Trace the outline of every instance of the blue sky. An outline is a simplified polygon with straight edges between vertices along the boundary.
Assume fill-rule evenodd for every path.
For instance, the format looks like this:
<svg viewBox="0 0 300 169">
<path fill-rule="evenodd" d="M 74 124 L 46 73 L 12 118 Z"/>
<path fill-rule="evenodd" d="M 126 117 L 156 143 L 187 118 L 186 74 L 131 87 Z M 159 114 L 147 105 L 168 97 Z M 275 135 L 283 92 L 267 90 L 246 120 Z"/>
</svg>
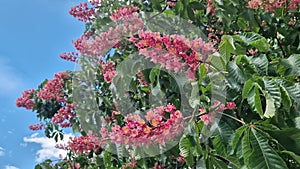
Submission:
<svg viewBox="0 0 300 169">
<path fill-rule="evenodd" d="M 59 54 L 65 51 L 74 51 L 71 41 L 80 36 L 85 26 L 67 13 L 72 5 L 78 4 L 79 0 L 0 0 L 0 98 L 0 129 L 1 133 L 0 140 L 0 168 L 9 169 L 31 169 L 40 160 L 58 154 L 52 148 L 52 143 L 44 137 L 42 133 L 37 133 L 28 129 L 28 125 L 33 124 L 38 122 L 34 112 L 28 111 L 24 109 L 15 107 L 15 99 L 20 96 L 22 91 L 31 88 L 35 88 L 46 78 L 52 79 L 54 73 L 66 70 L 74 70 L 74 64 L 65 61 L 59 58 Z"/>
</svg>

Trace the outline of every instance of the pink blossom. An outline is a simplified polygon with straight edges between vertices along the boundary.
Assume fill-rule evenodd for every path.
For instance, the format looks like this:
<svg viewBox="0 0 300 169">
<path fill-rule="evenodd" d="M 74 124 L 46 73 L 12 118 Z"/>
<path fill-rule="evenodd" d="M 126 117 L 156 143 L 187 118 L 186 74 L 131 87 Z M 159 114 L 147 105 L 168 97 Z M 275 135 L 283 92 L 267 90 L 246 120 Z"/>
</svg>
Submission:
<svg viewBox="0 0 300 169">
<path fill-rule="evenodd" d="M 69 149 L 76 153 L 77 154 L 86 153 L 90 153 L 88 152 L 94 151 L 94 152 L 98 151 L 100 147 L 104 147 L 106 145 L 107 141 L 104 139 L 102 139 L 94 135 L 93 135 L 91 131 L 90 130 L 86 136 L 82 136 L 70 138 L 70 141 L 68 142 L 67 149 Z"/>
<path fill-rule="evenodd" d="M 72 120 L 75 116 L 75 112 L 73 110 L 75 105 L 74 103 L 72 104 L 68 104 L 67 102 L 66 106 L 63 107 L 59 109 L 57 113 L 55 113 L 51 120 L 52 123 L 58 125 L 59 125 L 63 128 L 70 127 L 72 126 L 71 120 L 72 122 Z"/>
<path fill-rule="evenodd" d="M 78 53 L 76 52 L 65 52 L 61 54 L 60 57 L 61 58 L 68 61 L 75 62 L 76 62 L 76 61 L 78 57 Z"/>
<path fill-rule="evenodd" d="M 96 14 L 95 10 L 93 8 L 89 8 L 87 3 L 86 2 L 82 3 L 78 4 L 80 5 L 74 6 L 70 9 L 69 14 L 76 18 L 80 21 L 87 22 L 85 21 L 90 21 Z"/>
<path fill-rule="evenodd" d="M 33 124 L 29 126 L 29 129 L 34 131 L 38 130 L 42 130 L 43 129 L 45 125 L 43 123 L 39 123 L 37 124 Z"/>
<path fill-rule="evenodd" d="M 207 125 L 211 122 L 210 119 L 209 114 L 205 114 L 201 116 L 200 117 L 201 121 L 203 121 L 205 125 Z"/>
<path fill-rule="evenodd" d="M 64 94 L 64 81 L 68 79 L 68 72 L 62 72 L 54 75 L 54 79 L 52 80 L 47 81 L 46 83 L 41 90 L 37 93 L 37 97 L 44 100 L 49 100 L 54 99 L 59 102 L 63 102 L 65 101 Z"/>
<path fill-rule="evenodd" d="M 103 74 L 104 78 L 105 81 L 110 83 L 113 79 L 113 78 L 116 74 L 115 65 L 115 63 L 111 61 L 105 64 L 100 65 L 102 66 L 102 70 L 100 72 Z"/>
<path fill-rule="evenodd" d="M 229 110 L 232 110 L 236 108 L 236 106 L 235 102 L 228 102 L 227 101 L 226 106 Z"/>
<path fill-rule="evenodd" d="M 16 106 L 19 107 L 23 107 L 29 110 L 32 110 L 34 106 L 34 100 L 32 98 L 32 94 L 36 91 L 33 89 L 28 89 L 30 90 L 25 90 L 22 94 L 22 96 L 16 99 Z"/>
<path fill-rule="evenodd" d="M 110 18 L 114 21 L 116 22 L 122 19 L 127 16 L 131 15 L 132 13 L 140 11 L 139 10 L 139 8 L 134 6 L 122 6 L 120 9 L 116 10 L 111 14 Z"/>
</svg>

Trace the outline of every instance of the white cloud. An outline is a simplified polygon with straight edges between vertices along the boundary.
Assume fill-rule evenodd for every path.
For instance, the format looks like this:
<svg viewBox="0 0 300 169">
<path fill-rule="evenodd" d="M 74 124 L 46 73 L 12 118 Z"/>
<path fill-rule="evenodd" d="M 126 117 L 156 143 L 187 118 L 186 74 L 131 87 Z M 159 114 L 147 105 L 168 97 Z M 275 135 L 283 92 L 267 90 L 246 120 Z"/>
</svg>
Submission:
<svg viewBox="0 0 300 169">
<path fill-rule="evenodd" d="M 6 164 L 5 169 L 20 169 L 14 166 L 8 165 L 7 165 Z"/>
<path fill-rule="evenodd" d="M 4 153 L 4 148 L 0 147 L 0 157 L 3 156 L 4 156 L 5 152 Z"/>
<path fill-rule="evenodd" d="M 50 139 L 46 137 L 39 137 L 38 133 L 34 133 L 36 134 L 32 134 L 29 138 L 25 137 L 23 139 L 25 143 L 36 143 L 41 145 L 41 150 L 40 148 L 37 152 L 36 162 L 41 162 L 47 159 L 52 158 L 59 158 L 60 155 L 65 156 L 66 156 L 67 152 L 64 150 L 59 149 L 55 148 L 56 143 L 57 144 L 54 140 L 55 139 Z M 69 137 L 73 137 L 73 135 L 71 134 L 66 134 L 64 135 L 64 139 L 65 140 L 57 142 L 60 144 L 67 143 L 69 139 Z"/>
<path fill-rule="evenodd" d="M 15 68 L 9 65 L 9 63 L 8 59 L 4 59 L 0 57 L 0 89 L 2 92 L 9 93 L 21 87 L 22 81 L 20 77 L 16 74 L 15 69 Z"/>
</svg>

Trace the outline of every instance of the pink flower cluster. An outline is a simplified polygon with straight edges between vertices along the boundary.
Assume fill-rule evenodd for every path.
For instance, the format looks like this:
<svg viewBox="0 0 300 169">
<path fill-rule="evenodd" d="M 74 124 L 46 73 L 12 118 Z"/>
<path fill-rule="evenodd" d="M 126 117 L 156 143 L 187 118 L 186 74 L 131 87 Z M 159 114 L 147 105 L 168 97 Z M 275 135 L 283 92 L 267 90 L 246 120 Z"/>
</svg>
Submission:
<svg viewBox="0 0 300 169">
<path fill-rule="evenodd" d="M 101 65 L 102 67 L 101 71 L 99 72 L 103 74 L 104 78 L 105 81 L 109 83 L 113 80 L 114 76 L 116 75 L 115 64 L 115 63 L 111 61 L 109 62 Z"/>
<path fill-rule="evenodd" d="M 19 107 L 23 107 L 29 110 L 32 110 L 34 106 L 34 100 L 32 98 L 32 94 L 36 91 L 33 89 L 28 89 L 30 90 L 25 90 L 22 94 L 22 96 L 16 99 L 16 106 Z"/>
<path fill-rule="evenodd" d="M 70 139 L 67 146 L 65 147 L 61 145 L 58 145 L 57 148 L 61 148 L 70 150 L 76 153 L 77 154 L 88 153 L 92 151 L 96 152 L 97 151 L 102 147 L 106 147 L 105 146 L 107 142 L 104 140 L 94 135 L 93 135 L 91 131 L 90 130 L 86 136 L 82 136 L 71 138 Z"/>
<path fill-rule="evenodd" d="M 130 114 L 125 117 L 126 124 L 122 127 L 118 125 L 112 127 L 112 132 L 110 133 L 110 137 L 111 141 L 117 144 L 133 145 L 138 146 L 144 145 L 148 145 L 151 143 L 158 143 L 164 145 L 166 141 L 172 140 L 175 136 L 183 130 L 183 118 L 181 112 L 175 108 L 174 104 L 170 104 L 165 107 L 161 106 L 147 112 L 146 117 L 147 123 L 137 114 L 134 115 Z M 166 113 L 170 114 L 170 118 L 166 118 Z"/>
<path fill-rule="evenodd" d="M 143 21 L 139 18 L 137 13 L 132 13 L 128 12 L 129 11 L 133 11 L 138 9 L 137 7 L 129 6 L 128 6 L 124 8 L 120 8 L 121 12 L 117 12 L 112 14 L 112 16 L 116 17 L 122 14 L 122 18 L 118 17 L 119 20 L 122 19 L 122 23 L 120 23 L 115 27 L 110 27 L 108 31 L 100 33 L 98 36 L 94 36 L 93 40 L 90 36 L 83 36 L 79 38 L 75 41 L 73 43 L 76 49 L 80 51 L 81 54 L 91 56 L 97 57 L 100 56 L 104 56 L 111 48 L 121 46 L 120 41 L 124 38 L 131 33 L 136 33 L 136 32 L 144 27 L 144 25 Z M 129 10 L 126 12 L 123 11 Z"/>
<path fill-rule="evenodd" d="M 132 6 L 122 6 L 120 9 L 116 10 L 111 14 L 110 18 L 115 22 L 119 21 L 119 20 L 123 19 L 127 20 L 127 17 L 131 15 L 132 13 L 137 12 L 140 10 L 138 7 Z"/>
<path fill-rule="evenodd" d="M 202 39 L 195 39 L 191 41 L 187 39 L 183 36 L 177 35 L 172 35 L 170 36 L 166 35 L 162 35 L 158 32 L 144 31 L 138 31 L 138 38 L 132 36 L 130 39 L 138 48 L 139 52 L 146 57 L 151 59 L 155 63 L 160 63 L 164 67 L 175 72 L 182 71 L 185 66 L 189 69 L 186 72 L 188 78 L 195 81 L 195 73 L 198 66 L 200 62 L 204 57 L 209 54 L 214 50 L 213 45 L 209 43 L 205 43 Z"/>
<path fill-rule="evenodd" d="M 270 12 L 274 12 L 275 9 L 282 8 L 284 7 L 288 9 L 297 9 L 298 5 L 300 2 L 300 0 L 251 0 L 249 1 L 248 2 L 248 7 L 254 9 L 256 9 L 261 8 L 266 10 Z"/>
<path fill-rule="evenodd" d="M 70 9 L 69 14 L 76 18 L 80 21 L 87 22 L 85 21 L 90 21 L 96 14 L 95 10 L 93 9 L 95 8 L 89 8 L 87 3 L 85 1 L 84 3 L 80 3 L 79 5 L 74 6 Z"/>
<path fill-rule="evenodd" d="M 75 62 L 76 62 L 76 61 L 78 57 L 78 53 L 76 52 L 65 52 L 61 54 L 60 57 L 61 58 L 68 61 Z"/>
<path fill-rule="evenodd" d="M 222 104 L 221 105 L 219 101 L 215 101 L 213 105 L 211 107 L 209 111 L 213 110 L 211 111 L 214 111 L 212 112 L 217 111 L 232 110 L 236 109 L 236 104 L 233 102 L 226 102 L 226 105 Z M 199 111 L 201 121 L 203 121 L 205 125 L 207 125 L 213 122 L 215 118 L 214 113 L 206 113 L 206 109 L 202 108 L 200 108 Z"/>
<path fill-rule="evenodd" d="M 75 106 L 75 103 L 70 104 L 68 103 L 67 102 L 66 106 L 60 108 L 54 116 L 52 117 L 51 122 L 56 125 L 60 125 L 63 128 L 70 127 L 72 126 L 71 121 L 75 116 L 75 112 L 73 110 Z"/>
<path fill-rule="evenodd" d="M 41 130 L 43 129 L 45 125 L 43 123 L 39 123 L 37 124 L 33 124 L 29 126 L 29 129 L 34 131 Z"/>
<path fill-rule="evenodd" d="M 49 100 L 54 99 L 59 102 L 63 102 L 65 101 L 64 94 L 64 88 L 63 90 L 64 84 L 64 82 L 67 78 L 68 80 L 68 72 L 62 72 L 54 75 L 54 79 L 52 80 L 47 81 L 46 83 L 41 90 L 37 93 L 37 97 L 44 100 Z"/>
<path fill-rule="evenodd" d="M 215 9 L 215 5 L 213 0 L 207 0 L 207 9 L 206 13 L 208 14 L 212 14 L 210 15 L 215 16 L 216 12 Z"/>
</svg>

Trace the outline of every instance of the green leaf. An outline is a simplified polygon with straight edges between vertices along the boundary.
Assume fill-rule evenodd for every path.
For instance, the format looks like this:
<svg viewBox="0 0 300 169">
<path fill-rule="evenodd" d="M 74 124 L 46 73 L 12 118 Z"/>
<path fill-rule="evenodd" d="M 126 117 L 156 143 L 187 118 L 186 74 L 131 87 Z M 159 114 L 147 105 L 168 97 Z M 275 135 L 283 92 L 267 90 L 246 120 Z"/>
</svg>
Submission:
<svg viewBox="0 0 300 169">
<path fill-rule="evenodd" d="M 250 79 L 246 81 L 243 88 L 242 94 L 242 98 L 244 99 L 248 98 L 249 94 L 254 86 L 254 82 Z"/>
<path fill-rule="evenodd" d="M 228 35 L 223 35 L 221 41 L 220 47 L 219 48 L 219 52 L 221 55 L 222 60 L 224 68 L 226 66 L 227 62 L 229 62 L 231 55 L 231 53 L 233 53 L 235 49 L 233 37 L 232 39 L 232 36 Z"/>
<path fill-rule="evenodd" d="M 283 85 L 289 94 L 292 99 L 297 103 L 300 103 L 300 83 L 293 83 L 295 84 L 288 83 L 284 83 Z"/>
<path fill-rule="evenodd" d="M 285 75 L 288 76 L 300 76 L 300 54 L 293 54 L 295 55 L 291 55 L 289 58 L 285 59 L 282 59 L 280 63 L 284 66 L 286 70 Z"/>
<path fill-rule="evenodd" d="M 292 102 L 290 97 L 286 89 L 280 84 L 279 85 L 281 93 L 282 101 L 283 109 L 284 107 L 285 111 L 290 112 L 290 109 L 292 105 Z"/>
<path fill-rule="evenodd" d="M 268 71 L 268 67 L 269 63 L 267 58 L 265 54 L 262 54 L 257 57 L 250 57 L 251 62 L 254 64 L 258 71 L 260 75 L 266 75 Z"/>
<path fill-rule="evenodd" d="M 295 154 L 294 152 L 288 151 L 286 150 L 284 150 L 280 152 L 290 155 L 295 161 L 297 161 L 300 165 L 300 156 Z"/>
<path fill-rule="evenodd" d="M 250 131 L 248 127 L 247 130 L 246 130 L 243 138 L 242 139 L 242 151 L 244 162 L 244 163 L 248 165 L 249 164 L 249 160 L 253 150 L 252 150 L 250 142 Z"/>
<path fill-rule="evenodd" d="M 266 107 L 264 115 L 266 118 L 269 118 L 274 116 L 276 111 L 275 104 L 275 102 L 273 98 L 269 95 L 267 95 L 266 98 Z"/>
<path fill-rule="evenodd" d="M 253 77 L 251 76 L 256 75 L 258 74 L 258 72 L 256 68 L 251 61 L 248 56 L 244 55 L 238 55 L 236 59 L 236 63 L 244 73 L 246 75 L 249 77 Z"/>
<path fill-rule="evenodd" d="M 227 164 L 223 161 L 213 156 L 211 156 L 210 159 L 210 161 L 215 168 L 220 169 L 228 169 L 228 168 Z"/>
<path fill-rule="evenodd" d="M 186 136 L 186 135 L 182 137 L 179 143 L 179 149 L 181 154 L 185 159 L 188 166 L 192 166 L 194 162 L 193 153 L 192 155 L 193 149 L 190 139 L 190 136 Z"/>
<path fill-rule="evenodd" d="M 241 84 L 245 82 L 245 78 L 244 74 L 240 68 L 238 67 L 236 63 L 232 61 L 233 62 L 229 62 L 227 65 L 227 72 L 229 72 L 228 75 L 229 78 L 231 78 L 236 81 L 240 83 Z"/>
<path fill-rule="evenodd" d="M 272 97 L 274 100 L 276 108 L 279 108 L 281 105 L 281 93 L 280 89 L 275 80 L 272 80 L 274 79 L 264 77 L 263 79 L 265 87 L 266 92 L 267 90 L 268 95 Z"/>
<path fill-rule="evenodd" d="M 256 48 L 261 52 L 265 52 L 269 51 L 269 45 L 266 39 L 262 36 L 256 33 L 252 32 L 243 32 L 243 33 L 233 36 L 234 40 L 235 40 L 239 42 L 246 43 L 244 44 L 252 46 Z"/>
<path fill-rule="evenodd" d="M 234 132 L 234 137 L 232 143 L 232 147 L 231 154 L 233 154 L 238 146 L 239 143 L 244 133 L 248 127 L 246 126 L 241 126 L 240 128 L 236 129 L 235 134 Z"/>
<path fill-rule="evenodd" d="M 297 154 L 298 155 L 300 155 L 300 129 L 296 128 L 289 128 L 280 130 L 273 131 L 275 130 L 270 130 L 266 131 L 270 134 L 270 136 L 276 139 L 286 150 L 291 151 Z"/>
<path fill-rule="evenodd" d="M 250 132 L 251 130 L 249 139 L 251 146 L 252 152 L 249 158 L 248 164 L 249 168 L 254 169 L 288 169 L 287 166 L 283 160 L 268 143 L 268 139 L 264 137 L 265 136 L 254 128 L 250 128 Z"/>
<path fill-rule="evenodd" d="M 248 96 L 247 99 L 248 103 L 253 111 L 257 112 L 260 116 L 262 119 L 264 116 L 263 110 L 262 107 L 261 98 L 259 90 L 259 86 L 258 88 L 256 84 L 255 87 L 250 91 Z"/>
</svg>

